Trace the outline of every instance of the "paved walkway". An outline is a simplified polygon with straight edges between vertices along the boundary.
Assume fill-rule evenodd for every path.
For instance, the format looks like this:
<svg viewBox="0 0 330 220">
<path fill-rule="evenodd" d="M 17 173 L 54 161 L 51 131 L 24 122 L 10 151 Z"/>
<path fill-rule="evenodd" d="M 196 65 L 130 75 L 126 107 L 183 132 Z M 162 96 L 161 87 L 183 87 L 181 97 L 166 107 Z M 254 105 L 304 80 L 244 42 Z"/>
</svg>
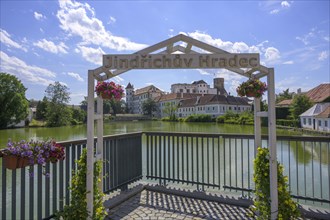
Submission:
<svg viewBox="0 0 330 220">
<path fill-rule="evenodd" d="M 107 219 L 180 219 L 254 219 L 247 215 L 248 211 L 246 208 L 203 200 L 190 198 L 146 190 L 144 190 L 110 210 Z"/>
</svg>

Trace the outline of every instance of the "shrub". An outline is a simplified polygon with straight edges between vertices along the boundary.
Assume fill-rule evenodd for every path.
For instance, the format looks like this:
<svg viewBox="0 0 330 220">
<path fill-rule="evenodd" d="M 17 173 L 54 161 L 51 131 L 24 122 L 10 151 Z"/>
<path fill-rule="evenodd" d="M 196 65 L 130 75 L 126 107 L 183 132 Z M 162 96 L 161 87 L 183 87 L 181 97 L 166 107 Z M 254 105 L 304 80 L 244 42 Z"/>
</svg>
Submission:
<svg viewBox="0 0 330 220">
<path fill-rule="evenodd" d="M 238 125 L 239 124 L 243 124 L 241 125 L 247 124 L 247 122 L 251 122 L 251 120 L 254 121 L 254 117 L 253 114 L 252 114 L 249 112 L 244 112 L 240 114 L 237 120 Z"/>
<path fill-rule="evenodd" d="M 185 122 L 212 122 L 212 117 L 210 115 L 204 114 L 193 114 L 195 115 L 191 115 L 185 118 Z"/>
<path fill-rule="evenodd" d="M 269 160 L 269 150 L 266 148 L 260 148 L 259 146 L 257 153 L 256 159 L 254 161 L 254 172 L 253 179 L 255 183 L 255 197 L 253 211 L 258 213 L 257 219 L 270 219 L 271 216 L 270 199 Z M 284 170 L 283 165 L 277 163 L 278 177 L 278 219 L 294 219 L 300 216 L 300 213 L 296 202 L 293 201 L 288 190 L 288 177 L 283 175 Z"/>
<path fill-rule="evenodd" d="M 216 118 L 216 122 L 219 123 L 224 123 L 225 121 L 225 116 L 221 115 L 223 116 L 219 116 Z"/>
<path fill-rule="evenodd" d="M 291 119 L 277 119 L 276 122 L 277 125 L 279 125 L 291 127 L 299 127 L 300 123 L 299 124 L 299 120 Z"/>
<path fill-rule="evenodd" d="M 87 208 L 86 193 L 87 195 L 86 186 L 87 164 L 87 149 L 84 149 L 80 158 L 77 162 L 78 166 L 76 173 L 72 176 L 70 191 L 71 189 L 71 199 L 70 204 L 65 206 L 63 210 L 55 213 L 56 219 L 86 219 L 89 215 Z M 99 176 L 101 172 L 101 161 L 94 162 L 94 171 L 93 188 L 94 192 L 93 207 L 93 219 L 102 220 L 106 215 L 105 209 L 103 205 L 103 193 L 99 189 L 98 184 L 101 180 Z"/>
</svg>

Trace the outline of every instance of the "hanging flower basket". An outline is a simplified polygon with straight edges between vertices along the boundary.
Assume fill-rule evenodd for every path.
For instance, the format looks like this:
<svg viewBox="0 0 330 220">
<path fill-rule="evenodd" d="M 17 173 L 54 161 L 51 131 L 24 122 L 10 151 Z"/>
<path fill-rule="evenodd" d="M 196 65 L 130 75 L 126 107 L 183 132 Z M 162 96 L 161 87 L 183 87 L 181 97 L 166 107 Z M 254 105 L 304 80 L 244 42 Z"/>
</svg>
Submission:
<svg viewBox="0 0 330 220">
<path fill-rule="evenodd" d="M 236 90 L 239 96 L 253 97 L 258 98 L 262 97 L 262 96 L 267 89 L 267 87 L 266 83 L 259 81 L 261 80 L 255 79 L 249 79 L 248 81 L 244 82 L 238 86 Z"/>
<path fill-rule="evenodd" d="M 22 168 L 29 165 L 39 164 L 42 165 L 46 164 L 48 162 L 52 162 L 54 163 L 60 160 L 64 160 L 65 156 L 64 148 L 52 140 L 43 142 L 39 141 L 33 141 L 27 142 L 23 140 L 19 142 L 13 142 L 9 141 L 6 148 L 4 149 L 3 153 L 4 167 L 9 169 L 13 169 Z"/>
<path fill-rule="evenodd" d="M 23 158 L 18 156 L 12 155 L 4 155 L 3 158 L 3 166 L 8 169 L 13 170 L 19 168 L 23 168 L 29 165 L 29 160 L 27 158 Z"/>
<path fill-rule="evenodd" d="M 103 99 L 107 99 L 111 100 L 112 99 L 119 100 L 123 97 L 124 93 L 124 91 L 121 85 L 117 84 L 116 84 L 113 82 L 107 82 L 101 81 L 103 82 L 98 82 L 96 86 L 95 91 L 96 92 L 99 97 L 100 95 Z"/>
</svg>

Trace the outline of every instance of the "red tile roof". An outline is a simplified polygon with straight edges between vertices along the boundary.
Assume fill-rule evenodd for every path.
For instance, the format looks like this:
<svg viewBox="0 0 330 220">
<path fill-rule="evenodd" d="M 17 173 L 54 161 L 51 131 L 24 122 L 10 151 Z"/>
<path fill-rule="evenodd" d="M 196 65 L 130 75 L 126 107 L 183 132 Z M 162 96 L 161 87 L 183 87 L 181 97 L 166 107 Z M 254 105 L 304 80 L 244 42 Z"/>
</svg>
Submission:
<svg viewBox="0 0 330 220">
<path fill-rule="evenodd" d="M 306 96 L 310 98 L 312 102 L 317 103 L 325 101 L 326 99 L 330 97 L 330 83 L 324 83 L 326 84 L 321 84 L 318 86 L 312 89 L 305 93 Z"/>
<path fill-rule="evenodd" d="M 282 100 L 282 101 L 276 104 L 276 106 L 282 107 L 291 105 L 292 101 L 292 99 L 285 99 L 287 100 Z"/>
<path fill-rule="evenodd" d="M 322 112 L 320 113 L 315 117 L 320 118 L 330 118 L 330 106 L 329 106 Z"/>
<path fill-rule="evenodd" d="M 135 91 L 135 95 L 139 95 L 144 93 L 151 92 L 153 90 L 155 91 L 153 92 L 162 93 L 162 91 L 156 87 L 152 85 L 151 85 L 140 89 L 138 89 Z"/>
</svg>

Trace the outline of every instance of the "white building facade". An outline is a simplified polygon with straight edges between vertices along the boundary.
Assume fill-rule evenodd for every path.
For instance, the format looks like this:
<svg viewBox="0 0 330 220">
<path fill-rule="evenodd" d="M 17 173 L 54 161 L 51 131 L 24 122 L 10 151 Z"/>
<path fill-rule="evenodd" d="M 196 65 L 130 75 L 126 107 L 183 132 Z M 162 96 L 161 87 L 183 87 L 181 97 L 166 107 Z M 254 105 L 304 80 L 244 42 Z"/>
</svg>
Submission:
<svg viewBox="0 0 330 220">
<path fill-rule="evenodd" d="M 313 130 L 321 131 L 330 132 L 330 103 L 328 102 L 326 103 L 318 103 L 300 115 L 300 117 L 301 127 Z"/>
<path fill-rule="evenodd" d="M 143 110 L 142 107 L 143 103 L 149 99 L 155 99 L 165 93 L 153 85 L 151 85 L 140 89 L 134 90 L 134 86 L 129 83 L 126 88 L 126 102 L 128 110 L 129 113 L 138 114 L 143 114 Z"/>
<path fill-rule="evenodd" d="M 207 95 L 203 96 L 197 96 L 197 97 L 180 101 L 177 112 L 177 117 L 187 117 L 194 114 L 205 114 L 209 115 L 214 118 L 224 114 L 228 111 L 231 111 L 235 113 L 241 113 L 245 111 L 251 111 L 251 106 L 246 98 L 229 96 L 219 95 Z"/>
<path fill-rule="evenodd" d="M 214 81 L 214 88 L 211 88 L 204 80 L 194 81 L 194 82 L 190 84 L 186 83 L 182 83 L 172 84 L 171 87 L 171 93 L 178 93 L 197 94 L 201 95 L 210 94 L 216 94 L 227 95 L 227 93 L 224 87 L 224 79 L 222 78 L 215 78 Z"/>
</svg>

